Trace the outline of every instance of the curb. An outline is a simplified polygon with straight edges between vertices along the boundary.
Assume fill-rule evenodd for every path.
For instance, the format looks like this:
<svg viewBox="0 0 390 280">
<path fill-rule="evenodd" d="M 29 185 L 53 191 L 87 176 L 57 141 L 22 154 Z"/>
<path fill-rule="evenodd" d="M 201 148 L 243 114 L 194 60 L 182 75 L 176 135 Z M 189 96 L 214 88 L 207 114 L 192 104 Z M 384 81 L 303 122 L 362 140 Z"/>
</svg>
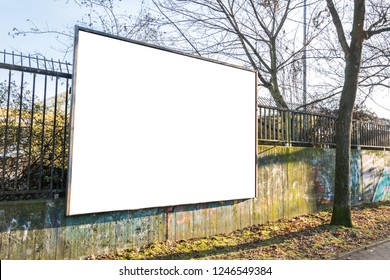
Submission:
<svg viewBox="0 0 390 280">
<path fill-rule="evenodd" d="M 352 250 L 345 253 L 343 253 L 337 256 L 334 260 L 344 260 L 349 256 L 355 253 L 357 253 L 361 251 L 365 251 L 385 243 L 390 242 L 390 238 L 386 238 L 386 239 L 376 242 L 366 245 L 364 245 Z"/>
</svg>

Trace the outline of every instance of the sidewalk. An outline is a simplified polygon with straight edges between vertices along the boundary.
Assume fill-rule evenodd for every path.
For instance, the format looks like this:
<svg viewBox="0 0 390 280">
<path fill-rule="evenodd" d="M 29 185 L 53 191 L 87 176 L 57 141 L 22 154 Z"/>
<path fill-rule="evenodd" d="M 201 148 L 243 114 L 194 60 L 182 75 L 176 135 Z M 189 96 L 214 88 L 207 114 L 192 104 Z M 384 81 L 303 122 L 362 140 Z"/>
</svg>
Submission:
<svg viewBox="0 0 390 280">
<path fill-rule="evenodd" d="M 355 249 L 349 252 L 339 256 L 337 259 L 340 260 L 390 260 L 390 238 L 387 239 L 376 243 L 375 243 Z"/>
</svg>

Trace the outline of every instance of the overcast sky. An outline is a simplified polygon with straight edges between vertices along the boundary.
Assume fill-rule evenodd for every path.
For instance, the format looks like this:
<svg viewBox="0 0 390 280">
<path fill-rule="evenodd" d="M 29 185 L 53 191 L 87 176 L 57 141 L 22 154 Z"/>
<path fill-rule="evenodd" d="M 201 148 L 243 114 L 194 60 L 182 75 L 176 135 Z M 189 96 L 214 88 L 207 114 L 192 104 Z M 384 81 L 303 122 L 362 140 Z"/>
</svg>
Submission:
<svg viewBox="0 0 390 280">
<path fill-rule="evenodd" d="M 66 4 L 67 0 L 1 0 L 0 19 L 0 49 L 10 51 L 22 52 L 26 54 L 31 54 L 40 53 L 48 58 L 52 58 L 56 60 L 63 59 L 64 54 L 54 49 L 64 49 L 64 44 L 72 44 L 72 38 L 67 40 L 63 38 L 59 42 L 54 34 L 46 35 L 36 35 L 20 36 L 13 38 L 7 34 L 12 31 L 14 27 L 23 30 L 29 30 L 34 24 L 44 30 L 46 26 L 59 31 L 73 30 L 74 25 L 78 22 L 87 11 L 79 7 L 71 0 Z M 368 105 L 381 117 L 390 118 L 390 89 L 383 92 L 374 94 L 375 100 L 368 100 Z M 135 14 L 139 11 L 141 0 L 128 0 L 122 2 L 128 12 Z M 65 58 L 72 63 L 72 52 Z"/>
</svg>

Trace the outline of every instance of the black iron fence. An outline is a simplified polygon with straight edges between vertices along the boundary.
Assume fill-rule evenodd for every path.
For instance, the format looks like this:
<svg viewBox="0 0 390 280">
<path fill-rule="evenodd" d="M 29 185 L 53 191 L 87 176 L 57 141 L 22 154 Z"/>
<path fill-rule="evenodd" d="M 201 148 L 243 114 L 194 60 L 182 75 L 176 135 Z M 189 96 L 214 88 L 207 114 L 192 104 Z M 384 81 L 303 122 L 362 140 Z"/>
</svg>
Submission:
<svg viewBox="0 0 390 280">
<path fill-rule="evenodd" d="M 0 53 L 0 179 L 1 186 L 0 193 L 0 200 L 8 200 L 56 197 L 64 195 L 67 175 L 69 120 L 69 94 L 72 68 L 70 64 L 46 59 L 39 56 L 28 56 L 21 54 L 9 53 L 4 51 Z"/>
<path fill-rule="evenodd" d="M 259 106 L 258 120 L 259 124 L 258 129 L 258 137 L 259 143 L 268 144 L 294 145 L 299 146 L 310 146 L 331 147 L 335 146 L 335 128 L 336 118 L 329 116 L 318 114 L 299 111 L 295 111 L 263 106 Z M 356 120 L 353 120 L 352 129 L 352 137 L 351 146 L 354 148 L 385 149 L 390 150 L 390 125 L 376 123 Z"/>
</svg>

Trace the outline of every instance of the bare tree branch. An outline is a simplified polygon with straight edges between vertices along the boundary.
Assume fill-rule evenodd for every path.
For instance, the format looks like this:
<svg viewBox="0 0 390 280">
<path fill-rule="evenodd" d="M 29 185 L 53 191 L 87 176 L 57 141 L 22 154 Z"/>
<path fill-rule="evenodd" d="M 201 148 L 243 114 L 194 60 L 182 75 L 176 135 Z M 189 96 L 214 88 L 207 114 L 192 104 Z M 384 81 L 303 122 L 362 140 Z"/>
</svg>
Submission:
<svg viewBox="0 0 390 280">
<path fill-rule="evenodd" d="M 327 4 L 327 5 L 332 16 L 332 19 L 336 28 L 337 33 L 339 42 L 343 50 L 346 57 L 349 56 L 350 50 L 349 46 L 348 45 L 343 26 L 340 19 L 339 15 L 334 5 L 333 0 L 326 0 Z"/>
<path fill-rule="evenodd" d="M 198 50 L 192 43 L 188 38 L 176 24 L 171 20 L 170 19 L 162 10 L 156 3 L 154 0 L 152 0 L 152 2 L 162 15 L 172 24 L 183 37 L 189 43 L 196 53 L 200 56 L 202 56 Z"/>
<path fill-rule="evenodd" d="M 364 33 L 366 33 L 366 39 L 368 39 L 375 35 L 386 32 L 389 32 L 390 31 L 390 27 L 385 27 L 387 28 L 383 28 L 375 30 L 368 30 Z"/>
</svg>

